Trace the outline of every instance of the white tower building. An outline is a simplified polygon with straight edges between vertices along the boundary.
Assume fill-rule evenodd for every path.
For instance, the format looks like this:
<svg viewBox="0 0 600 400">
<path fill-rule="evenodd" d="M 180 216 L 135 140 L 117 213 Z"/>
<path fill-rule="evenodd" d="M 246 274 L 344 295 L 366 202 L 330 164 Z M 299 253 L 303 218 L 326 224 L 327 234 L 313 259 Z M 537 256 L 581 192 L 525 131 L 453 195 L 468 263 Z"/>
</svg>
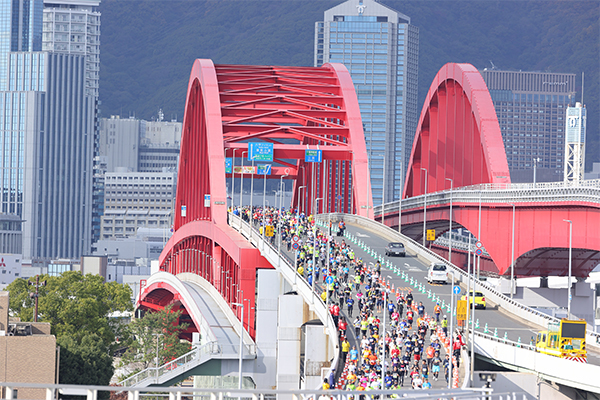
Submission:
<svg viewBox="0 0 600 400">
<path fill-rule="evenodd" d="M 582 180 L 584 176 L 585 156 L 585 148 L 586 126 L 587 115 L 586 108 L 581 103 L 577 102 L 575 107 L 568 107 L 566 113 L 566 125 L 565 158 L 564 181 L 575 185 Z"/>
</svg>

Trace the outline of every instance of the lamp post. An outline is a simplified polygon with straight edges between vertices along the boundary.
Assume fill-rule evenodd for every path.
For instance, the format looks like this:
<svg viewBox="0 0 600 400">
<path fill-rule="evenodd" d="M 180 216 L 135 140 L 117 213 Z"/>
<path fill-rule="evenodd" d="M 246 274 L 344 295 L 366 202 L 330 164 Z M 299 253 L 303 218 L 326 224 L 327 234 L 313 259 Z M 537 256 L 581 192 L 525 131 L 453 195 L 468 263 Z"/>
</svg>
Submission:
<svg viewBox="0 0 600 400">
<path fill-rule="evenodd" d="M 305 189 L 304 195 L 305 194 L 306 196 L 306 186 L 304 185 L 305 186 L 300 186 L 298 189 L 299 196 L 298 201 L 298 205 L 301 214 L 304 209 L 304 204 L 302 204 L 302 207 L 300 206 L 303 199 L 300 195 L 300 191 L 303 189 Z"/>
<path fill-rule="evenodd" d="M 386 186 L 386 153 L 384 150 L 383 157 L 383 166 L 382 177 L 383 181 L 382 186 L 382 208 L 381 206 L 382 211 L 381 212 L 382 224 L 384 224 L 385 216 L 385 198 L 386 190 L 385 192 Z"/>
<path fill-rule="evenodd" d="M 403 161 L 404 157 L 400 158 L 401 164 L 401 183 L 399 199 L 399 213 L 398 228 L 398 232 L 401 233 L 401 226 L 402 206 L 402 201 L 404 186 L 404 176 Z"/>
<path fill-rule="evenodd" d="M 510 295 L 511 300 L 513 299 L 514 287 L 514 253 L 515 247 L 514 249 L 515 243 L 515 205 L 511 203 L 512 207 L 512 233 L 511 266 L 511 297 Z"/>
<path fill-rule="evenodd" d="M 156 380 L 158 384 L 159 362 L 159 336 L 164 336 L 164 334 L 160 333 L 154 333 L 151 335 L 156 336 L 156 363 L 155 365 L 156 369 L 155 374 L 156 372 Z"/>
<path fill-rule="evenodd" d="M 450 329 L 450 347 L 451 355 L 453 352 L 453 322 L 454 316 L 453 318 L 454 304 L 454 270 L 451 268 L 450 272 L 452 276 L 452 280 L 451 289 L 452 287 L 451 296 Z M 448 389 L 452 389 L 452 381 L 453 371 L 452 373 L 453 365 L 452 358 L 450 358 L 449 366 L 449 370 Z"/>
<path fill-rule="evenodd" d="M 303 166 L 299 166 L 299 168 L 301 168 L 303 172 L 302 174 L 303 180 L 303 186 L 305 189 L 303 201 L 303 211 L 306 212 L 306 187 L 307 189 L 306 180 L 306 174 L 305 167 Z"/>
<path fill-rule="evenodd" d="M 425 184 L 424 189 L 425 187 L 424 196 L 424 212 L 423 231 L 423 247 L 426 247 L 426 216 L 427 196 L 427 182 L 428 172 L 426 168 L 421 167 L 420 169 L 425 172 Z"/>
<path fill-rule="evenodd" d="M 238 389 L 242 390 L 242 374 L 243 352 L 243 335 L 244 331 L 243 322 L 244 307 L 243 294 L 243 290 L 242 293 L 242 302 L 240 303 L 232 303 L 232 305 L 239 307 L 241 306 L 242 316 L 242 318 L 240 318 L 240 339 L 239 360 L 239 376 Z"/>
<path fill-rule="evenodd" d="M 243 193 L 243 186 L 244 166 L 244 154 L 247 154 L 248 152 L 249 151 L 244 151 L 242 152 L 241 163 L 241 174 L 240 193 L 240 218 L 244 219 L 242 217 L 243 210 L 242 212 L 242 207 L 243 199 L 242 201 Z"/>
<path fill-rule="evenodd" d="M 231 202 L 232 210 L 233 212 L 234 204 L 234 194 L 235 178 L 234 179 L 235 170 L 234 172 L 235 166 L 235 153 L 237 149 L 235 148 L 233 148 L 232 168 L 231 175 L 232 179 L 231 196 Z"/>
<path fill-rule="evenodd" d="M 537 165 L 541 160 L 538 156 L 537 158 L 533 158 L 534 163 L 533 180 L 534 188 L 536 184 L 536 179 Z"/>
<path fill-rule="evenodd" d="M 571 284 L 572 262 L 572 221 L 570 220 L 565 219 L 562 221 L 570 223 L 569 224 L 569 251 L 568 284 L 568 318 L 570 318 L 571 314 Z"/>
<path fill-rule="evenodd" d="M 452 194 L 453 186 L 453 179 L 449 178 L 445 178 L 445 180 L 449 180 L 450 182 L 450 205 L 449 226 L 449 263 L 452 264 L 451 258 L 452 250 L 452 231 L 453 213 L 452 215 L 453 207 L 453 192 Z"/>
<path fill-rule="evenodd" d="M 283 187 L 282 189 L 283 182 L 283 178 L 288 176 L 289 174 L 289 169 L 285 168 L 285 175 L 280 176 L 280 187 L 279 185 L 280 192 L 280 201 L 277 227 L 278 243 L 278 268 L 280 268 L 281 260 L 281 240 L 282 212 L 281 212 L 283 200 Z"/>
<path fill-rule="evenodd" d="M 313 294 L 312 298 L 314 303 L 315 276 L 316 262 L 315 258 L 315 254 L 317 246 L 316 231 L 316 222 L 314 226 L 313 224 L 313 262 L 311 276 L 312 274 L 311 283 L 311 287 Z M 319 198 L 315 199 L 315 201 L 316 206 L 315 211 L 318 210 L 318 201 L 323 200 L 325 199 L 323 198 Z"/>
</svg>

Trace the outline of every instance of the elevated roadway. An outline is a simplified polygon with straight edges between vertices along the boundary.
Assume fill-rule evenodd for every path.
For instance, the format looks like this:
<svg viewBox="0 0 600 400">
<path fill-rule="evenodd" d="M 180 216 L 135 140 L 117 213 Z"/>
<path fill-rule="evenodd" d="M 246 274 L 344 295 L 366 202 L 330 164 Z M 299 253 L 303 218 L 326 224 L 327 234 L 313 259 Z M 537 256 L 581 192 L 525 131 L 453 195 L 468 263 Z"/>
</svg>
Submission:
<svg viewBox="0 0 600 400">
<path fill-rule="evenodd" d="M 536 358 L 538 354 L 529 347 L 531 337 L 538 331 L 546 328 L 548 323 L 554 318 L 524 306 L 503 295 L 482 281 L 475 280 L 475 290 L 483 292 L 487 300 L 487 310 L 476 310 L 474 314 L 477 335 L 474 342 L 476 353 L 492 359 L 503 350 L 500 345 L 491 346 L 483 342 L 489 339 L 496 343 L 505 345 L 512 349 L 510 358 L 497 363 L 511 369 L 536 373 L 541 377 L 584 390 L 600 393 L 600 383 L 589 379 L 600 371 L 600 354 L 596 345 L 599 336 L 588 331 L 588 363 L 581 366 L 577 362 L 553 357 L 553 365 L 560 365 L 553 375 L 545 369 L 539 369 L 544 363 Z M 355 250 L 356 256 L 361 258 L 366 262 L 374 262 L 378 259 L 382 261 L 382 277 L 397 289 L 407 292 L 411 290 L 417 302 L 423 302 L 427 312 L 431 314 L 435 303 L 432 298 L 444 305 L 444 314 L 450 316 L 451 285 L 429 284 L 426 280 L 426 272 L 431 261 L 442 262 L 449 265 L 447 261 L 394 230 L 369 219 L 352 215 L 333 214 L 318 216 L 322 224 L 343 218 L 346 224 L 346 240 Z M 407 257 L 386 257 L 384 249 L 387 243 L 393 241 L 402 241 L 407 250 Z M 461 297 L 466 291 L 468 275 L 454 266 L 450 266 L 455 275 L 457 284 L 461 286 Z M 582 368 L 584 372 L 573 377 L 568 383 L 557 375 L 561 369 Z M 514 351 L 518 352 L 519 356 L 514 356 Z M 539 361 L 531 361 L 532 357 Z"/>
<path fill-rule="evenodd" d="M 568 274 L 569 247 L 572 247 L 572 276 L 587 277 L 592 269 L 600 263 L 600 187 L 600 180 L 581 181 L 577 187 L 558 182 L 535 184 L 484 184 L 468 186 L 421 195 L 374 207 L 375 219 L 397 229 L 400 213 L 402 221 L 402 233 L 418 242 L 423 243 L 423 221 L 425 217 L 427 229 L 435 229 L 436 238 L 449 230 L 451 218 L 453 229 L 465 227 L 481 241 L 494 262 L 498 273 L 502 275 L 510 272 L 514 237 L 515 275 L 553 276 L 564 276 Z M 572 235 L 569 234 L 569 225 L 565 220 L 572 221 Z"/>
</svg>

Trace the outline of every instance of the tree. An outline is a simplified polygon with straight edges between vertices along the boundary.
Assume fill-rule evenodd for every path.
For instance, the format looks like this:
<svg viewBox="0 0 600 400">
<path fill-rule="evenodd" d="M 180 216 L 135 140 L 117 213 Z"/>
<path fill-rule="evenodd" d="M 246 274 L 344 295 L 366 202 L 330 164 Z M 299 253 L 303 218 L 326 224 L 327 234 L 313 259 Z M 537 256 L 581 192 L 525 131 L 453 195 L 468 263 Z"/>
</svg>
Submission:
<svg viewBox="0 0 600 400">
<path fill-rule="evenodd" d="M 131 311 L 133 307 L 131 301 L 132 293 L 129 286 L 111 282 L 105 282 L 102 276 L 89 274 L 85 275 L 75 271 L 68 271 L 57 277 L 45 275 L 39 278 L 48 284 L 39 288 L 38 321 L 49 322 L 53 333 L 56 337 L 69 336 L 78 343 L 82 342 L 83 338 L 92 333 L 96 334 L 107 348 L 112 350 L 116 347 L 115 338 L 121 331 L 122 327 L 118 321 L 109 317 L 111 313 L 118 311 Z M 10 309 L 11 315 L 18 317 L 23 321 L 33 321 L 34 300 L 29 296 L 30 288 L 26 279 L 19 279 L 14 281 L 6 288 L 10 293 Z"/>
<path fill-rule="evenodd" d="M 179 318 L 182 314 L 181 310 L 173 311 L 172 306 L 170 305 L 161 310 L 148 312 L 141 318 L 135 319 L 129 324 L 127 336 L 131 338 L 128 344 L 128 349 L 124 354 L 122 360 L 122 364 L 140 363 L 142 369 L 156 365 L 156 354 L 158 345 L 158 365 L 161 365 L 182 355 L 189 351 L 190 348 L 189 343 L 180 341 L 179 337 L 180 333 L 189 327 L 187 323 L 179 324 Z"/>
<path fill-rule="evenodd" d="M 113 374 L 112 355 L 117 346 L 116 337 L 123 337 L 124 326 L 120 321 L 110 317 L 111 313 L 118 311 L 131 311 L 133 306 L 131 302 L 132 293 L 129 286 L 111 282 L 105 283 L 103 277 L 89 274 L 83 275 L 78 272 L 66 272 L 57 277 L 45 275 L 40 277 L 41 281 L 45 280 L 47 284 L 39 288 L 38 309 L 38 321 L 51 323 L 51 331 L 57 338 L 57 343 L 61 348 L 59 383 L 97 385 L 108 385 Z M 31 289 L 26 279 L 17 279 L 7 286 L 6 290 L 10 292 L 10 313 L 24 321 L 33 321 L 34 299 L 29 296 Z"/>
</svg>

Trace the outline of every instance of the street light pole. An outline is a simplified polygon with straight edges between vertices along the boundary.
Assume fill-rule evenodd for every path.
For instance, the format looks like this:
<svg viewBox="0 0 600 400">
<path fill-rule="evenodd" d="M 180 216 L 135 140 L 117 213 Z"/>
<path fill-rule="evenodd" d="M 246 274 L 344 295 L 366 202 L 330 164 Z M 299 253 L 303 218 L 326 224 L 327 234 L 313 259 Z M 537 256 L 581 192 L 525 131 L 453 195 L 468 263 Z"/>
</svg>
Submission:
<svg viewBox="0 0 600 400">
<path fill-rule="evenodd" d="M 164 334 L 158 333 L 153 333 L 154 336 L 156 336 L 156 361 L 155 365 L 156 369 L 155 373 L 156 375 L 156 382 L 158 383 L 159 363 L 159 336 L 164 336 Z"/>
<path fill-rule="evenodd" d="M 450 351 L 453 355 L 453 322 L 454 316 L 453 318 L 454 306 L 454 283 L 455 285 L 454 278 L 454 270 L 450 270 L 452 276 L 451 295 L 451 301 L 450 324 Z M 452 385 L 453 367 L 452 356 L 449 363 L 449 370 L 448 389 L 451 389 Z"/>
<path fill-rule="evenodd" d="M 300 214 L 304 211 L 304 207 L 303 203 L 301 208 L 301 205 L 302 197 L 300 196 L 300 192 L 303 188 L 305 191 L 304 195 L 305 193 L 306 195 L 306 186 L 300 186 L 298 189 L 299 196 L 298 201 L 298 207 L 300 210 Z"/>
<path fill-rule="evenodd" d="M 569 252 L 568 283 L 568 318 L 571 318 L 571 285 L 572 263 L 572 222 L 573 221 L 564 219 L 563 221 L 568 222 L 569 224 Z"/>
<path fill-rule="evenodd" d="M 511 260 L 511 300 L 513 299 L 514 287 L 514 265 L 515 259 L 514 261 L 515 239 L 515 204 L 511 204 L 513 209 L 512 212 L 512 239 Z"/>
<path fill-rule="evenodd" d="M 450 205 L 449 226 L 449 263 L 452 264 L 451 256 L 452 254 L 452 236 L 453 208 L 453 192 L 452 194 L 453 186 L 453 179 L 449 178 L 445 178 L 445 180 L 449 180 L 451 185 L 450 188 Z"/>
<path fill-rule="evenodd" d="M 312 270 L 311 287 L 313 294 L 312 298 L 314 303 L 315 278 L 315 274 L 316 264 L 315 254 L 317 246 L 316 231 L 316 222 L 313 226 L 313 261 Z M 315 199 L 315 207 L 316 205 L 315 213 L 318 209 L 318 201 L 323 200 L 325 199 L 323 198 L 319 198 Z M 315 218 L 316 214 L 313 217 Z"/>
<path fill-rule="evenodd" d="M 243 214 L 242 207 L 243 199 L 242 201 L 243 193 L 243 187 L 244 167 L 244 154 L 246 154 L 249 152 L 245 151 L 243 153 L 242 151 L 241 162 L 241 174 L 240 193 L 240 217 L 243 221 L 242 214 Z"/>
<path fill-rule="evenodd" d="M 535 187 L 536 183 L 537 163 L 542 160 L 538 157 L 537 158 L 533 158 L 534 163 L 533 180 L 534 187 Z"/>
<path fill-rule="evenodd" d="M 238 389 L 242 390 L 242 375 L 243 353 L 243 335 L 244 331 L 243 322 L 244 307 L 243 294 L 243 290 L 242 293 L 242 302 L 240 303 L 232 303 L 232 305 L 234 305 L 238 307 L 241 306 L 242 317 L 240 319 L 240 340 L 239 361 L 239 376 Z"/>
<path fill-rule="evenodd" d="M 425 171 L 425 178 L 424 205 L 424 211 L 423 232 L 423 247 L 426 247 L 426 217 L 427 197 L 427 182 L 428 172 L 426 168 L 421 167 L 421 171 Z"/>
<path fill-rule="evenodd" d="M 382 189 L 382 201 L 381 212 L 382 224 L 384 224 L 385 216 L 385 197 L 386 191 L 385 193 L 386 185 L 386 151 L 384 151 L 383 156 L 383 169 L 382 174 L 383 178 Z"/>
<path fill-rule="evenodd" d="M 234 204 L 234 196 L 235 176 L 235 153 L 237 149 L 235 148 L 233 148 L 232 168 L 231 175 L 232 180 L 231 195 L 231 204 L 232 210 L 233 212 Z"/>
<path fill-rule="evenodd" d="M 281 260 L 281 235 L 282 219 L 283 221 L 282 214 L 283 194 L 283 178 L 289 176 L 289 169 L 286 168 L 285 175 L 280 176 L 280 187 L 279 185 L 280 193 L 280 200 L 278 218 L 277 224 L 278 246 L 278 268 L 280 268 Z"/>
</svg>

